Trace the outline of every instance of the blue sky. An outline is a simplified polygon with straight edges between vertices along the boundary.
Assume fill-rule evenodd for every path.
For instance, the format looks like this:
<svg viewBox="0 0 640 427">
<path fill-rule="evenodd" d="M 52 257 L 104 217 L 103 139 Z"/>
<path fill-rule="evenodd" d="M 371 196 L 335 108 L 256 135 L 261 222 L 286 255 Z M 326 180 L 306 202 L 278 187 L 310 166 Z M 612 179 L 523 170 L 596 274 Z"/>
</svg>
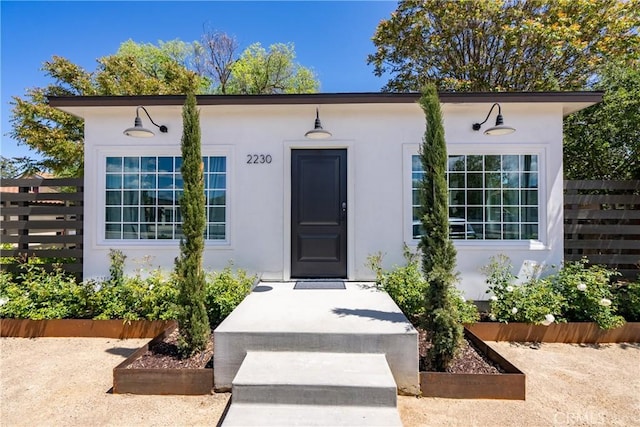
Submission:
<svg viewBox="0 0 640 427">
<path fill-rule="evenodd" d="M 97 58 L 115 53 L 122 42 L 131 39 L 140 43 L 154 43 L 176 39 L 191 41 L 200 39 L 204 25 L 236 37 L 241 51 L 250 44 L 259 42 L 265 47 L 278 42 L 294 42 L 298 62 L 315 71 L 321 83 L 321 92 L 378 92 L 387 79 L 374 77 L 373 67 L 366 64 L 366 56 L 375 51 L 371 39 L 380 20 L 388 18 L 397 5 L 395 1 L 194 1 L 84 1 L 1 1 L 0 5 L 1 29 L 1 88 L 2 114 L 1 129 L 2 137 L 1 154 L 6 157 L 36 155 L 7 136 L 10 129 L 10 101 L 13 96 L 23 96 L 27 88 L 44 86 L 50 83 L 41 70 L 42 63 L 55 55 L 62 56 L 90 71 L 94 71 Z"/>
</svg>

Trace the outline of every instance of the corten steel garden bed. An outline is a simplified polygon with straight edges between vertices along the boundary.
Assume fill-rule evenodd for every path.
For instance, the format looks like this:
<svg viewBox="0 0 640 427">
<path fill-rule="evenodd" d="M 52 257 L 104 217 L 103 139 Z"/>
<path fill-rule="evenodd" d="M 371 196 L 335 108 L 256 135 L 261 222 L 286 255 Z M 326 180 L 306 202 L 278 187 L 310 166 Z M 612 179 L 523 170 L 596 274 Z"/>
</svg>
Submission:
<svg viewBox="0 0 640 427">
<path fill-rule="evenodd" d="M 429 372 L 420 372 L 420 385 L 423 397 L 433 397 L 463 399 L 492 399 L 525 400 L 526 390 L 526 375 L 485 343 L 472 332 L 465 327 L 465 337 L 470 341 L 489 359 L 500 366 L 506 372 L 497 374 L 476 374 Z"/>
<path fill-rule="evenodd" d="M 177 325 L 173 324 L 140 349 L 135 352 L 113 370 L 113 394 L 163 395 L 203 395 L 212 393 L 214 378 L 213 368 L 190 369 L 186 368 L 171 368 L 153 369 L 137 368 L 131 369 L 126 367 L 134 362 L 156 343 L 161 341 L 175 330 Z"/>
<path fill-rule="evenodd" d="M 478 322 L 474 324 L 466 325 L 467 329 L 484 341 L 540 342 L 555 343 L 572 343 L 576 344 L 591 343 L 607 343 L 640 342 L 640 322 L 628 322 L 619 328 L 608 330 L 600 329 L 597 324 L 588 322 L 562 323 L 555 323 L 548 326 L 517 323 Z"/>
<path fill-rule="evenodd" d="M 28 338 L 49 337 L 75 337 L 108 338 L 126 339 L 139 338 L 153 338 L 175 323 L 175 321 L 159 321 L 137 320 L 132 321 L 120 320 L 60 319 L 41 320 L 19 319 L 0 319 L 0 337 Z"/>
</svg>

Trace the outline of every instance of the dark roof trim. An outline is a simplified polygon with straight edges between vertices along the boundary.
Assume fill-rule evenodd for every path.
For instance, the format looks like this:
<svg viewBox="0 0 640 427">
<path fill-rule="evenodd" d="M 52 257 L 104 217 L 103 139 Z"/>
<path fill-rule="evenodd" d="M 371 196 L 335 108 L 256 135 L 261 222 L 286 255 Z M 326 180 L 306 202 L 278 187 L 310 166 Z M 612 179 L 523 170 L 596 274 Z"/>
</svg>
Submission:
<svg viewBox="0 0 640 427">
<path fill-rule="evenodd" d="M 420 93 L 384 93 L 325 93 L 303 94 L 249 95 L 197 95 L 197 105 L 280 105 L 311 104 L 410 103 L 416 102 L 420 98 Z M 602 100 L 603 92 L 470 92 L 466 93 L 440 92 L 439 96 L 442 103 L 491 103 L 496 102 L 529 103 L 568 103 L 572 102 L 587 103 L 597 103 Z M 94 96 L 60 97 L 54 96 L 48 97 L 49 104 L 54 107 L 110 107 L 143 105 L 147 106 L 182 105 L 185 99 L 185 95 L 148 95 L 146 96 Z"/>
</svg>

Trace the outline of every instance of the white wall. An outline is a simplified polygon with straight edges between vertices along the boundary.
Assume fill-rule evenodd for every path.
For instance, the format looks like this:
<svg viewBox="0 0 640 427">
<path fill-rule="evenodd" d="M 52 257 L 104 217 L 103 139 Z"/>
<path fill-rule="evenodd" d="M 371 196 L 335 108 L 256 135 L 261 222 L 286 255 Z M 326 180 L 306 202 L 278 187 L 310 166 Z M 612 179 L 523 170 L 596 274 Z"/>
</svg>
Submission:
<svg viewBox="0 0 640 427">
<path fill-rule="evenodd" d="M 385 267 L 402 263 L 403 244 L 416 245 L 411 238 L 410 165 L 406 159 L 420 144 L 425 128 L 424 115 L 417 104 L 350 104 L 346 105 L 321 105 L 320 113 L 323 126 L 334 134 L 330 140 L 312 141 L 303 138 L 304 133 L 313 126 L 316 105 L 230 106 L 200 106 L 203 155 L 227 154 L 229 241 L 223 244 L 207 244 L 204 261 L 207 269 L 221 269 L 231 260 L 238 266 L 259 274 L 265 279 L 288 280 L 290 241 L 290 150 L 294 148 L 346 148 L 348 152 L 348 279 L 363 280 L 374 278 L 366 266 L 367 256 L 379 251 L 385 253 Z M 491 104 L 448 104 L 443 106 L 449 153 L 538 153 L 541 159 L 540 167 L 547 169 L 540 182 L 541 212 L 548 212 L 541 220 L 541 242 L 457 242 L 458 264 L 462 280 L 460 286 L 469 298 L 486 299 L 484 279 L 479 270 L 494 254 L 507 253 L 517 267 L 527 260 L 543 263 L 559 263 L 562 259 L 562 176 L 561 171 L 562 109 L 558 104 L 501 104 L 505 122 L 517 128 L 517 133 L 493 138 L 471 130 L 471 123 L 484 120 Z M 128 243 L 103 239 L 104 197 L 104 158 L 108 155 L 180 155 L 181 106 L 155 106 L 148 108 L 155 122 L 168 125 L 169 132 L 149 139 L 135 139 L 123 135 L 121 131 L 132 125 L 135 107 L 102 108 L 90 107 L 83 111 L 85 118 L 85 279 L 108 275 L 110 247 L 126 252 L 129 272 L 137 267 L 136 262 L 151 255 L 151 265 L 171 269 L 178 252 L 178 243 L 157 241 Z M 248 154 L 271 154 L 272 164 L 250 165 L 246 162 Z"/>
</svg>

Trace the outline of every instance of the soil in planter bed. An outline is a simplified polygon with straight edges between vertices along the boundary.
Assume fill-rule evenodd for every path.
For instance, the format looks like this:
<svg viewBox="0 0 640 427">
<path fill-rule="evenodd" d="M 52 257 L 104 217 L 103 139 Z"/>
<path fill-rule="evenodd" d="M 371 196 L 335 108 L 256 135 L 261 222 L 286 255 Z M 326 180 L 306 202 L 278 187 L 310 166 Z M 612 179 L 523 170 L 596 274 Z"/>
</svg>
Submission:
<svg viewBox="0 0 640 427">
<path fill-rule="evenodd" d="M 446 372 L 453 373 L 486 374 L 497 374 L 506 372 L 501 367 L 489 359 L 483 354 L 469 341 L 465 338 L 462 348 L 454 359 L 451 365 L 447 368 Z M 427 358 L 426 359 L 427 351 L 432 346 L 427 333 L 424 329 L 418 328 L 419 336 L 419 368 L 420 372 L 429 371 L 433 371 Z"/>
<path fill-rule="evenodd" d="M 201 352 L 198 352 L 189 357 L 183 357 L 178 350 L 178 341 L 179 333 L 177 327 L 174 331 L 162 340 L 149 347 L 149 348 L 143 355 L 127 366 L 127 369 L 165 369 L 169 368 L 186 369 L 190 369 L 213 368 L 213 332 L 205 350 Z"/>
<path fill-rule="evenodd" d="M 146 352 L 127 367 L 129 369 L 147 369 L 190 368 L 194 369 L 203 368 L 211 368 L 213 359 L 213 332 L 206 349 L 187 358 L 181 356 L 178 349 L 178 330 L 176 329 L 163 340 L 156 343 Z M 493 374 L 504 373 L 502 368 L 484 356 L 472 343 L 465 339 L 463 343 L 463 347 L 453 361 L 447 372 L 456 373 Z M 418 327 L 419 339 L 420 371 L 432 371 L 426 358 L 427 352 L 431 345 L 426 331 Z"/>
</svg>

